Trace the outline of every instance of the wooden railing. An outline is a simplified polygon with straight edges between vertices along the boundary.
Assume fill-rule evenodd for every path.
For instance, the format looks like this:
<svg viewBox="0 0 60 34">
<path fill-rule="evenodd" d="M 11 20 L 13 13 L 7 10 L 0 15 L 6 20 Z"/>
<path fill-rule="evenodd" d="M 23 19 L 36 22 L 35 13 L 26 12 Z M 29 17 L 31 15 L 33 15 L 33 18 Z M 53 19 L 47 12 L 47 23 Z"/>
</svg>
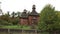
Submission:
<svg viewBox="0 0 60 34">
<path fill-rule="evenodd" d="M 46 34 L 44 33 L 49 34 L 60 34 L 60 32 L 52 31 L 44 31 L 33 29 L 29 30 L 17 29 L 0 29 L 0 34 L 43 34 L 41 33 Z"/>
</svg>

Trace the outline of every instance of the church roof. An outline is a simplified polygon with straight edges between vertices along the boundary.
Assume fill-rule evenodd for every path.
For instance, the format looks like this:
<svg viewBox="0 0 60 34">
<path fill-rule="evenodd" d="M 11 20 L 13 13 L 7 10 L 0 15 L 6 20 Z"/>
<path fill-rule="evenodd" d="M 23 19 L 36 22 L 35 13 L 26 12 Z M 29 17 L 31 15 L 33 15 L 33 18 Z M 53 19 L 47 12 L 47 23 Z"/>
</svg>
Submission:
<svg viewBox="0 0 60 34">
<path fill-rule="evenodd" d="M 38 16 L 39 14 L 35 11 L 33 11 L 29 14 L 31 15 Z"/>
<path fill-rule="evenodd" d="M 25 8 L 21 15 L 21 18 L 27 18 L 28 17 L 27 10 Z"/>
<path fill-rule="evenodd" d="M 40 15 L 36 12 L 35 8 L 36 10 L 35 5 L 33 5 L 32 10 L 32 12 L 28 15 L 32 15 L 36 16 Z"/>
<path fill-rule="evenodd" d="M 35 10 L 35 8 L 36 10 L 35 5 L 33 5 L 32 10 L 32 12 L 28 12 L 28 14 L 26 9 L 25 8 L 21 15 L 21 18 L 28 18 L 28 15 L 35 16 L 39 16 L 39 15 Z"/>
</svg>

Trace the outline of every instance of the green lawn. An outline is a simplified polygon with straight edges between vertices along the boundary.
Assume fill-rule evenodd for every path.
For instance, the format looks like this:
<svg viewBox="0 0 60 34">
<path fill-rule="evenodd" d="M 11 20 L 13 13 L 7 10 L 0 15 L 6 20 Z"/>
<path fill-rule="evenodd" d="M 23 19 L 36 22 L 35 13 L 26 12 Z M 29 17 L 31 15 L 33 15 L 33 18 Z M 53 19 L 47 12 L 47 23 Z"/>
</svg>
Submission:
<svg viewBox="0 0 60 34">
<path fill-rule="evenodd" d="M 23 26 L 17 25 L 13 25 L 11 26 L 1 26 L 0 28 L 12 29 L 31 29 L 31 27 L 29 26 Z"/>
</svg>

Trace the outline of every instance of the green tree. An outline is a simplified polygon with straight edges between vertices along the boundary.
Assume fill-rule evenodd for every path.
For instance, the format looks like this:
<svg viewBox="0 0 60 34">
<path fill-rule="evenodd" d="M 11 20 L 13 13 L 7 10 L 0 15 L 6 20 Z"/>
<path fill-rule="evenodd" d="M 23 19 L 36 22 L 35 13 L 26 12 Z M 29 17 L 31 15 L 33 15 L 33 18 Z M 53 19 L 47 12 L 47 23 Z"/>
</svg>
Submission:
<svg viewBox="0 0 60 34">
<path fill-rule="evenodd" d="M 9 18 L 10 16 L 10 12 L 8 10 L 7 14 Z"/>
<path fill-rule="evenodd" d="M 44 30 L 52 30 L 54 26 L 53 25 L 57 20 L 56 21 L 57 17 L 55 10 L 54 9 L 56 8 L 52 7 L 49 3 L 48 5 L 46 5 L 43 9 L 40 14 L 40 21 L 38 25 L 39 29 Z"/>
<path fill-rule="evenodd" d="M 15 19 L 11 19 L 10 21 L 12 24 L 13 25 L 17 25 L 19 22 L 19 18 L 13 18 Z"/>
<path fill-rule="evenodd" d="M 20 12 L 14 13 L 16 12 L 12 12 L 11 16 L 12 14 L 12 16 L 10 20 L 10 21 L 13 25 L 17 25 L 19 23 L 20 19 L 19 18 Z"/>
<path fill-rule="evenodd" d="M 20 17 L 21 13 L 22 12 L 17 12 L 17 17 Z"/>
<path fill-rule="evenodd" d="M 14 18 L 16 14 L 15 12 L 12 12 L 11 16 L 12 14 L 12 18 Z"/>
<path fill-rule="evenodd" d="M 56 11 L 57 17 L 57 21 L 58 22 L 54 23 L 54 29 L 59 30 L 60 30 L 60 11 Z"/>
<path fill-rule="evenodd" d="M 8 11 L 6 14 L 5 12 L 5 14 L 0 16 L 0 25 L 11 25 L 10 20 L 10 15 Z"/>
</svg>

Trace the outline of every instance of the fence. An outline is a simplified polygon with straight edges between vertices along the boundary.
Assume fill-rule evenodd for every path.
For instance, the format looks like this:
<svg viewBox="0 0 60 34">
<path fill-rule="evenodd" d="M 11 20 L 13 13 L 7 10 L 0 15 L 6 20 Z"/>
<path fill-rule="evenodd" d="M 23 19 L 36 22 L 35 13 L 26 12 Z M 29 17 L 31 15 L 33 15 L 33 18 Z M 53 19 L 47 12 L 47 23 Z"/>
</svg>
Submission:
<svg viewBox="0 0 60 34">
<path fill-rule="evenodd" d="M 0 34 L 60 34 L 60 32 L 56 31 L 44 31 L 32 29 L 33 30 L 28 30 L 16 29 L 0 29 Z"/>
</svg>

